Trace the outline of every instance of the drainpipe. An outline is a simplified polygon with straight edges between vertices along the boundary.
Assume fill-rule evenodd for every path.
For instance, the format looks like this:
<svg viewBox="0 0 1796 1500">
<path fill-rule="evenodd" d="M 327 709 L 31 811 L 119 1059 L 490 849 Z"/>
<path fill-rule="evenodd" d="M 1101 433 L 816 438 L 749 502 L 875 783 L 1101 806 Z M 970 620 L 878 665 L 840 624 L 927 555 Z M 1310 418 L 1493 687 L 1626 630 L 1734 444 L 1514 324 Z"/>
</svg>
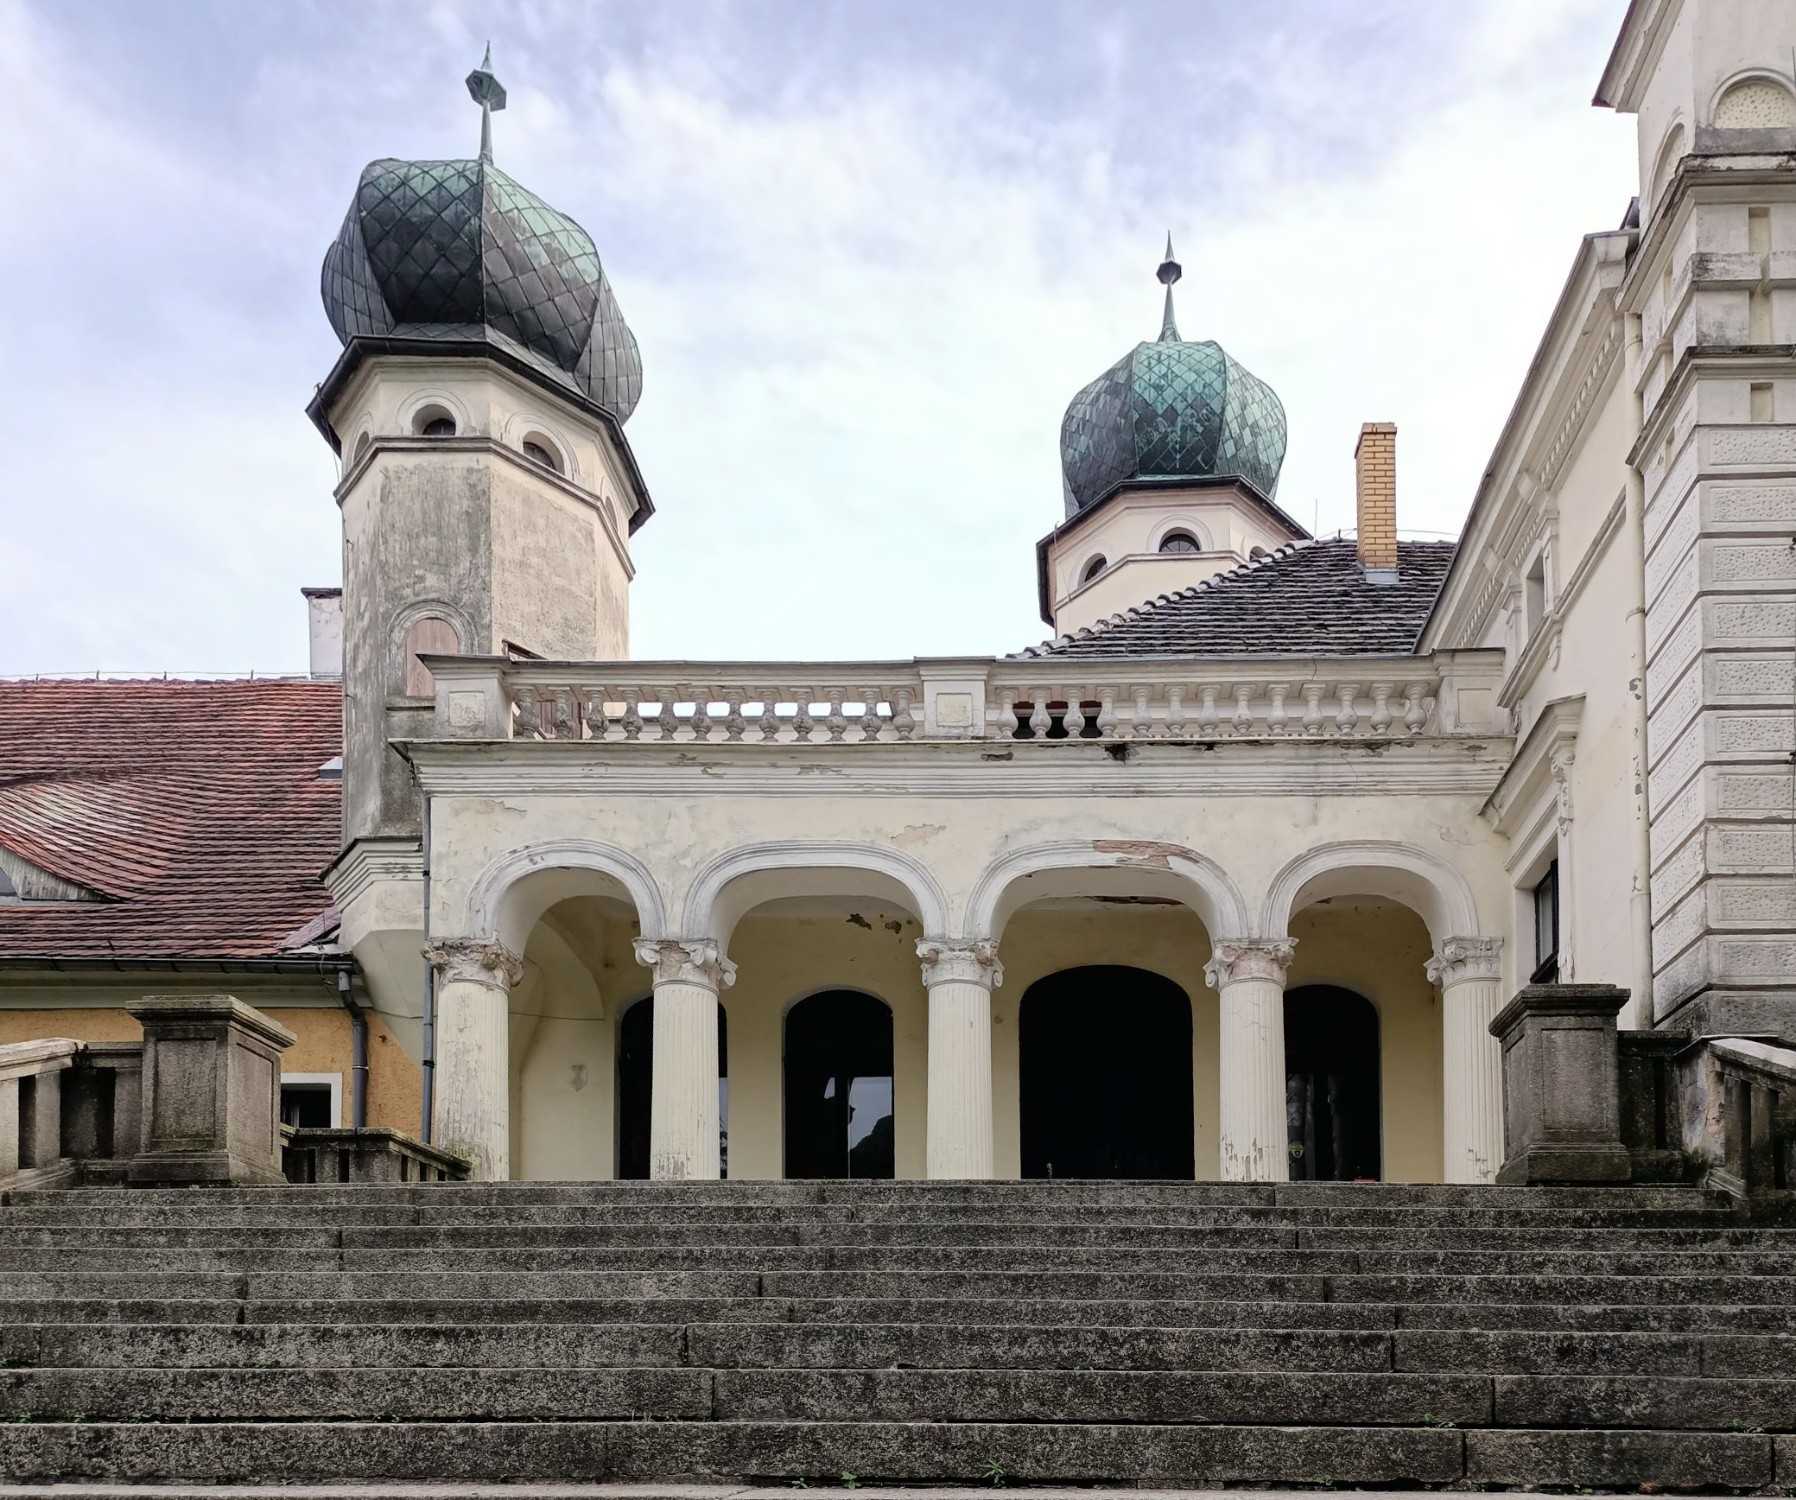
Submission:
<svg viewBox="0 0 1796 1500">
<path fill-rule="evenodd" d="M 350 976 L 347 971 L 338 970 L 337 985 L 340 1000 L 349 1014 L 352 1032 L 352 1125 L 356 1130 L 365 1129 L 367 1122 L 368 1048 L 368 1031 L 365 1013 L 354 1000 Z"/>
<path fill-rule="evenodd" d="M 1632 880 L 1629 907 L 1632 994 L 1627 1014 L 1634 1027 L 1645 1029 L 1652 1025 L 1653 966 L 1650 880 L 1651 862 L 1650 813 L 1648 794 L 1648 725 L 1644 508 L 1644 477 L 1638 465 L 1629 463 L 1626 476 L 1624 529 L 1628 551 L 1628 574 L 1632 596 L 1625 623 L 1629 663 Z M 1631 446 L 1637 444 L 1644 425 L 1644 404 L 1638 388 L 1643 352 L 1640 316 L 1626 313 L 1624 377 L 1629 383 L 1631 411 Z"/>
<path fill-rule="evenodd" d="M 422 1057 L 421 1121 L 419 1139 L 426 1145 L 432 1144 L 436 1034 L 435 971 L 427 956 L 424 974 Z M 430 798 L 427 792 L 422 799 L 422 883 L 424 948 L 428 950 L 430 939 L 430 865 L 431 813 Z"/>
</svg>

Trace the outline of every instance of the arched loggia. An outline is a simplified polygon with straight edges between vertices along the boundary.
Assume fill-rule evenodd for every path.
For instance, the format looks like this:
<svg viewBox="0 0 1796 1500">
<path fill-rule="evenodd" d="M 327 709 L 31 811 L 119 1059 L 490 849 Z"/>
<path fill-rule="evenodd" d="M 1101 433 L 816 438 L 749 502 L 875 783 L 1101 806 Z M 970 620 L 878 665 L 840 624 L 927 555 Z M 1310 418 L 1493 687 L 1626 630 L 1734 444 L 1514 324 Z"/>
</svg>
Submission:
<svg viewBox="0 0 1796 1500">
<path fill-rule="evenodd" d="M 892 1012 L 884 1002 L 859 992 L 835 990 L 813 995 L 794 1004 L 786 1014 L 784 1045 L 784 1173 L 787 1178 L 891 1179 L 895 1174 L 895 1134 Z"/>
<path fill-rule="evenodd" d="M 1368 1000 L 1350 990 L 1328 985 L 1307 985 L 1288 990 L 1284 997 L 1285 1065 L 1290 1180 L 1331 1181 L 1378 1180 L 1382 1175 L 1380 1044 L 1378 1012 Z"/>
<path fill-rule="evenodd" d="M 654 997 L 650 995 L 631 1004 L 620 1017 L 617 1051 L 618 1164 L 617 1175 L 620 1179 L 646 1180 L 650 1175 L 651 1102 L 654 1046 Z M 728 1141 L 729 1137 L 727 1015 L 722 1005 L 717 1006 L 718 1029 L 719 1121 L 721 1176 L 728 1176 Z"/>
</svg>

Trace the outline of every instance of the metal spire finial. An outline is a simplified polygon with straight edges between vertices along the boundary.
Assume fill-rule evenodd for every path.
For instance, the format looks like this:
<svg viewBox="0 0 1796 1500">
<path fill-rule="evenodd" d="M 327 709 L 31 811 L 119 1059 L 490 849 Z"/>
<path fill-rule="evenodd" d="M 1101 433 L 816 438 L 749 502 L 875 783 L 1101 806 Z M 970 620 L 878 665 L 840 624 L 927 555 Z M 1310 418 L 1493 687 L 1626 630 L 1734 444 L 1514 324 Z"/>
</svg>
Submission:
<svg viewBox="0 0 1796 1500">
<path fill-rule="evenodd" d="M 492 71 L 491 46 L 488 40 L 481 65 L 467 76 L 466 82 L 471 98 L 482 107 L 481 138 L 479 160 L 490 163 L 493 158 L 491 136 L 490 114 L 506 107 L 506 92 Z"/>
<path fill-rule="evenodd" d="M 1156 272 L 1157 278 L 1166 288 L 1165 295 L 1162 327 L 1159 342 L 1177 342 L 1180 338 L 1175 319 L 1172 286 L 1182 277 L 1182 267 L 1174 257 L 1171 235 L 1169 231 L 1163 260 Z"/>
</svg>

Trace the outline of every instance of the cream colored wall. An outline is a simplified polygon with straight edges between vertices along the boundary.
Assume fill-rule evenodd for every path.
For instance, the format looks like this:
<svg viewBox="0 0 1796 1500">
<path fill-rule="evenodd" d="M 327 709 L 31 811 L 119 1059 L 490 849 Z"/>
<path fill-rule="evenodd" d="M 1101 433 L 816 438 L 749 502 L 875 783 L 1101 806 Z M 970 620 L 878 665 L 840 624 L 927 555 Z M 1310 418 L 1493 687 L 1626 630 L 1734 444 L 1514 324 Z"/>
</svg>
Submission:
<svg viewBox="0 0 1796 1500">
<path fill-rule="evenodd" d="M 1255 546 L 1270 551 L 1290 539 L 1285 530 L 1271 522 L 1260 505 L 1230 488 L 1155 489 L 1120 494 L 1052 542 L 1047 563 L 1057 633 L 1068 633 L 1166 592 L 1185 588 L 1246 561 Z M 1190 530 L 1205 550 L 1195 553 L 1160 554 L 1157 549 L 1164 534 L 1175 529 Z M 1094 580 L 1079 582 L 1090 561 L 1101 554 L 1110 565 Z"/>
</svg>

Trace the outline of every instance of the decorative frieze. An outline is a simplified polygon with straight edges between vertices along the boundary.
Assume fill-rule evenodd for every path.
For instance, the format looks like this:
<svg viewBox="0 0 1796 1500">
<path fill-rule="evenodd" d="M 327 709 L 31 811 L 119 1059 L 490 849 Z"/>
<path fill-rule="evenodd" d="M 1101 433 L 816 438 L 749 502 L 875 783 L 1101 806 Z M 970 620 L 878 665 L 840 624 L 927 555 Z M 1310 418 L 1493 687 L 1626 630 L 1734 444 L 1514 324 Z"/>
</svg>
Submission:
<svg viewBox="0 0 1796 1500">
<path fill-rule="evenodd" d="M 1295 951 L 1295 939 L 1225 939 L 1214 941 L 1211 959 L 1205 964 L 1204 977 L 1208 986 L 1219 990 L 1242 980 L 1268 980 L 1282 985 Z"/>
<path fill-rule="evenodd" d="M 1446 989 L 1468 980 L 1497 980 L 1501 979 L 1503 939 L 1496 937 L 1450 937 L 1443 940 L 1425 966 L 1426 975 L 1430 983 Z"/>
<path fill-rule="evenodd" d="M 658 939 L 636 938 L 633 945 L 636 961 L 651 970 L 654 985 L 681 984 L 707 989 L 716 992 L 734 985 L 736 965 L 722 955 L 718 944 L 712 939 Z"/>
<path fill-rule="evenodd" d="M 451 940 L 427 946 L 423 951 L 440 984 L 461 983 L 480 985 L 506 993 L 522 979 L 524 968 L 522 959 L 495 939 L 468 938 Z"/>
<path fill-rule="evenodd" d="M 925 937 L 917 942 L 916 951 L 922 965 L 922 978 L 926 988 L 952 983 L 968 983 L 991 989 L 1002 987 L 1004 968 L 997 955 L 997 944 L 989 939 L 966 943 Z"/>
</svg>

